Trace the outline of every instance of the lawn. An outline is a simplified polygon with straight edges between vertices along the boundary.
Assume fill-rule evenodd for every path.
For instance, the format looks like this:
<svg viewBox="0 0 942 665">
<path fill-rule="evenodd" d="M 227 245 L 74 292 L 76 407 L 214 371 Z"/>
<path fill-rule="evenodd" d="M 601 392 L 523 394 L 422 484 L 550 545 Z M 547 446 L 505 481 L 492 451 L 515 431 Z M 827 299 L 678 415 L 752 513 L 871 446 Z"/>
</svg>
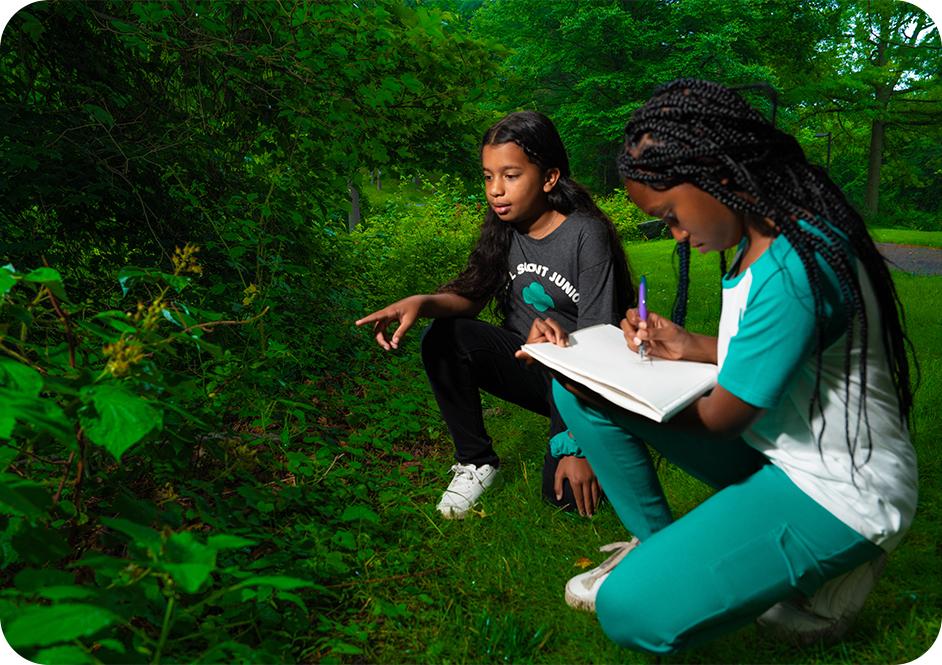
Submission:
<svg viewBox="0 0 942 665">
<path fill-rule="evenodd" d="M 922 231 L 906 229 L 887 229 L 877 228 L 870 231 L 876 241 L 881 242 L 942 248 L 942 231 Z"/>
<path fill-rule="evenodd" d="M 490 430 L 502 457 L 502 482 L 484 496 L 478 515 L 452 523 L 438 518 L 433 506 L 447 481 L 452 452 L 448 443 L 426 454 L 415 476 L 413 529 L 425 529 L 421 563 L 412 575 L 376 581 L 362 591 L 368 607 L 403 607 L 404 621 L 390 621 L 373 636 L 364 660 L 380 662 L 600 662 L 651 663 L 654 657 L 621 649 L 609 642 L 592 615 L 571 611 L 563 601 L 563 586 L 584 556 L 599 563 L 598 546 L 627 537 L 609 505 L 604 506 L 592 520 L 556 511 L 540 500 L 540 469 L 546 436 L 546 420 L 489 397 L 485 402 Z M 885 572 L 851 632 L 840 645 L 799 650 L 763 636 L 752 625 L 698 649 L 660 659 L 666 663 L 907 663 L 924 654 L 940 632 L 942 577 L 942 518 L 939 441 L 942 435 L 938 414 L 942 408 L 942 333 L 938 313 L 942 308 L 942 278 L 896 274 L 898 289 L 906 307 L 909 329 L 923 374 L 917 395 L 915 443 L 920 458 L 921 505 L 910 533 L 890 558 Z M 648 275 L 650 309 L 669 312 L 676 278 L 670 264 L 671 240 L 629 244 L 628 250 L 634 273 Z M 709 332 L 719 313 L 718 258 L 711 256 L 693 256 L 689 319 L 690 328 Z M 675 513 L 684 514 L 710 494 L 705 486 L 664 463 L 659 470 Z"/>
</svg>

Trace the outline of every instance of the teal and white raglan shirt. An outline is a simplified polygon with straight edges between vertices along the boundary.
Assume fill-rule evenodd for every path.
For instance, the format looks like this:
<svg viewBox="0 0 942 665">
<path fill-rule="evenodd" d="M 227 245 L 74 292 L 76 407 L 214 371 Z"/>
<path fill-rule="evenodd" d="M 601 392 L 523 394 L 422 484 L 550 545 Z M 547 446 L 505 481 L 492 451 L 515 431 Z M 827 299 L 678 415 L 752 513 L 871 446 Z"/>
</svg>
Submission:
<svg viewBox="0 0 942 665">
<path fill-rule="evenodd" d="M 849 401 L 845 395 L 844 368 L 846 314 L 836 275 L 821 260 L 826 322 L 820 391 L 823 412 L 808 413 L 816 376 L 814 304 L 806 274 L 798 254 L 782 235 L 751 265 L 735 277 L 732 270 L 723 280 L 723 304 L 718 339 L 719 384 L 747 403 L 766 410 L 742 437 L 784 472 L 801 490 L 854 530 L 886 550 L 893 549 L 911 523 L 917 502 L 917 465 L 906 425 L 900 422 L 897 399 L 881 335 L 881 320 L 872 287 L 862 266 L 856 266 L 866 302 L 868 325 L 866 407 L 869 429 L 860 408 L 859 343 L 852 348 Z M 845 423 L 849 424 L 852 440 L 857 439 L 854 471 L 848 449 Z M 742 244 L 733 266 L 737 265 L 744 248 Z M 824 427 L 819 450 L 817 438 Z"/>
</svg>

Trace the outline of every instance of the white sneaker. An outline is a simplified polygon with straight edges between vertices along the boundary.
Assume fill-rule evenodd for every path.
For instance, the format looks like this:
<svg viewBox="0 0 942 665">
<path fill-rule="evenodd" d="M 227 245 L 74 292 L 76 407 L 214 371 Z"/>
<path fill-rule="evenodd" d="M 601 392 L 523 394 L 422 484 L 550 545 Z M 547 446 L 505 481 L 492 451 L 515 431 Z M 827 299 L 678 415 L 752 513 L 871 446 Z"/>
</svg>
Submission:
<svg viewBox="0 0 942 665">
<path fill-rule="evenodd" d="M 600 547 L 600 551 L 615 551 L 615 553 L 598 566 L 586 572 L 572 577 L 567 583 L 565 589 L 565 600 L 568 605 L 576 609 L 594 612 L 597 593 L 601 585 L 607 578 L 616 565 L 641 542 L 634 537 L 631 541 L 613 543 Z"/>
<path fill-rule="evenodd" d="M 759 626 L 768 633 L 803 646 L 818 642 L 833 643 L 842 638 L 863 606 L 885 566 L 887 557 L 885 553 L 854 569 L 827 582 L 810 597 L 796 601 L 784 601 L 774 605 L 757 619 Z"/>
<path fill-rule="evenodd" d="M 471 464 L 463 464 L 457 463 L 450 468 L 454 475 L 436 508 L 445 519 L 463 519 L 485 490 L 494 482 L 498 469 L 488 464 L 478 466 Z"/>
</svg>

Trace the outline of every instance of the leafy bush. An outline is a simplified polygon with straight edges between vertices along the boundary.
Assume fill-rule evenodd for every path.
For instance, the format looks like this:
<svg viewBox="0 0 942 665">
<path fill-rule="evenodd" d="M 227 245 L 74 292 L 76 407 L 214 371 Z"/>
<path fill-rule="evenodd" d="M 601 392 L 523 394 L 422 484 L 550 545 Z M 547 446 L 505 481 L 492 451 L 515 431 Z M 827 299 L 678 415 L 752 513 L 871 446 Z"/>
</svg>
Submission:
<svg viewBox="0 0 942 665">
<path fill-rule="evenodd" d="M 413 458 L 409 452 L 393 450 L 396 439 L 417 436 L 426 399 L 407 390 L 397 399 L 395 418 L 379 416 L 389 386 L 413 385 L 414 378 L 390 363 L 380 390 L 373 381 L 333 391 L 316 384 L 270 394 L 270 407 L 245 420 L 247 392 L 237 385 L 247 365 L 269 375 L 280 351 L 233 354 L 211 340 L 226 323 L 220 313 L 201 309 L 191 278 L 201 271 L 192 245 L 176 252 L 173 272 L 127 267 L 118 279 L 126 294 L 145 297 L 127 309 L 92 311 L 73 304 L 58 272 L 50 267 L 21 272 L 8 265 L 0 270 L 0 403 L 0 552 L 0 617 L 6 638 L 21 654 L 41 662 L 204 660 L 297 660 L 302 654 L 359 653 L 367 629 L 345 630 L 343 614 L 345 579 L 370 572 L 379 564 L 374 553 L 384 551 L 383 567 L 409 567 L 416 533 L 404 535 L 395 523 L 413 508 L 399 488 L 420 470 L 399 466 Z M 379 615 L 407 616 L 407 612 L 380 605 Z M 239 323 L 252 328 L 263 317 L 255 316 Z"/>
<path fill-rule="evenodd" d="M 454 277 L 464 268 L 484 218 L 485 206 L 481 196 L 469 193 L 461 182 L 450 176 L 444 176 L 435 183 L 426 183 L 426 188 L 434 188 L 434 192 L 421 203 L 392 205 L 365 220 L 350 236 L 355 247 L 361 284 L 360 291 L 368 308 L 377 308 L 411 294 L 432 292 L 440 285 Z"/>
<path fill-rule="evenodd" d="M 616 190 L 606 196 L 596 198 L 597 204 L 612 220 L 622 240 L 629 241 L 643 240 L 647 238 L 639 227 L 651 218 L 634 204 L 623 190 Z"/>
</svg>

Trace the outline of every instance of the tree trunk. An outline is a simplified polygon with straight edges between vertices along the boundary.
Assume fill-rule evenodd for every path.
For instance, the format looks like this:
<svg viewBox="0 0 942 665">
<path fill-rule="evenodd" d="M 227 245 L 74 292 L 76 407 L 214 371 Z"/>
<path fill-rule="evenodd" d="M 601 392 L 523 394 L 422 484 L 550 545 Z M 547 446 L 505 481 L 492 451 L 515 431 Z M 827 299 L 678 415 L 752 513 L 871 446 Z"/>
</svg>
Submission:
<svg viewBox="0 0 942 665">
<path fill-rule="evenodd" d="M 877 216 L 878 211 L 880 178 L 885 132 L 885 121 L 874 118 L 871 128 L 871 136 L 868 163 L 868 173 L 865 198 L 866 210 L 869 217 Z"/>
<path fill-rule="evenodd" d="M 361 216 L 360 193 L 354 185 L 352 181 L 348 181 L 348 189 L 350 194 L 351 204 L 351 208 L 348 215 L 348 231 L 352 232 L 361 220 Z"/>
</svg>

